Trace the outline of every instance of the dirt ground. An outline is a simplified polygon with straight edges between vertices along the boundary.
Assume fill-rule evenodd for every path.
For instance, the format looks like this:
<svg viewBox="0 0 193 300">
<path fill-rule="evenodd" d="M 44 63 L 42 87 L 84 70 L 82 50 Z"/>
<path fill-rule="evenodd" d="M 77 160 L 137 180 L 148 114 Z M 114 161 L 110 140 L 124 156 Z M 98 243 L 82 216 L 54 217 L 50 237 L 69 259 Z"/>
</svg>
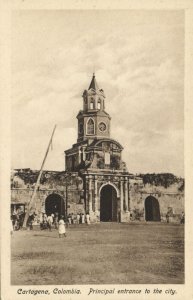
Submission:
<svg viewBox="0 0 193 300">
<path fill-rule="evenodd" d="M 31 285 L 98 284 L 129 284 L 150 283 L 162 284 L 166 283 L 171 284 L 184 283 L 184 226 L 175 224 L 151 223 L 133 223 L 129 224 L 107 223 L 99 223 L 101 224 L 81 225 L 71 225 L 67 230 L 67 237 L 62 239 L 58 239 L 58 233 L 55 229 L 51 232 L 47 231 L 40 231 L 38 227 L 32 231 L 18 231 L 13 233 L 11 240 L 11 250 L 12 254 L 11 271 L 11 284 L 16 285 Z"/>
</svg>

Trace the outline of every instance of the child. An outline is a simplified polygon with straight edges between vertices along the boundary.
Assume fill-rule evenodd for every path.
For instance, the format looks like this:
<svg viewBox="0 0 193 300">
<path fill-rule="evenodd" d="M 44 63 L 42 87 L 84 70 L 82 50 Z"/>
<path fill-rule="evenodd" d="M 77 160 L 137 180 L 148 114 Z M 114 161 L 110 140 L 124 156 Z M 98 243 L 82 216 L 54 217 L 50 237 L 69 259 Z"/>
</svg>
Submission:
<svg viewBox="0 0 193 300">
<path fill-rule="evenodd" d="M 62 215 L 59 221 L 58 232 L 59 230 L 59 238 L 63 238 L 65 236 L 66 238 L 66 232 L 65 223 L 62 217 Z"/>
</svg>

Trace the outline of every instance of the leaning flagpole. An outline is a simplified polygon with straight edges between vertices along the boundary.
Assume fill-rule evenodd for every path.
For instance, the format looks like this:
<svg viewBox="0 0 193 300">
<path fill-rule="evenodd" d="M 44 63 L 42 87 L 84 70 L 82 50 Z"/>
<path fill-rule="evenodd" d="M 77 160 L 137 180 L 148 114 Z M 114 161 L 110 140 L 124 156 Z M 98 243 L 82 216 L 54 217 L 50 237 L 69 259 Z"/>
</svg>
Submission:
<svg viewBox="0 0 193 300">
<path fill-rule="evenodd" d="M 52 143 L 53 136 L 56 128 L 56 126 L 55 124 L 49 143 L 44 157 L 41 167 L 36 184 L 35 183 L 35 187 L 30 200 L 29 201 L 28 206 L 27 204 L 27 209 L 24 220 L 23 225 L 24 229 L 26 227 L 28 218 L 29 218 L 30 209 L 33 207 L 33 204 L 35 197 L 37 191 L 39 186 L 41 177 L 43 170 L 44 165 L 48 154 L 49 152 L 50 147 Z"/>
</svg>

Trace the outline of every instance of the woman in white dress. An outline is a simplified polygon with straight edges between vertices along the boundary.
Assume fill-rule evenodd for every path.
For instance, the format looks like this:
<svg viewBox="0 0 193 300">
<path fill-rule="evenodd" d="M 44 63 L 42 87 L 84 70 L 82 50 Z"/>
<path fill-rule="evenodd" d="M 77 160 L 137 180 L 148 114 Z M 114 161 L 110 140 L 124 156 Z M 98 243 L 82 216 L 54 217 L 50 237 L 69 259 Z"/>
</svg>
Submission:
<svg viewBox="0 0 193 300">
<path fill-rule="evenodd" d="M 58 228 L 59 234 L 59 238 L 63 238 L 65 236 L 66 238 L 66 232 L 65 223 L 62 217 L 61 217 L 58 224 L 59 224 Z"/>
</svg>

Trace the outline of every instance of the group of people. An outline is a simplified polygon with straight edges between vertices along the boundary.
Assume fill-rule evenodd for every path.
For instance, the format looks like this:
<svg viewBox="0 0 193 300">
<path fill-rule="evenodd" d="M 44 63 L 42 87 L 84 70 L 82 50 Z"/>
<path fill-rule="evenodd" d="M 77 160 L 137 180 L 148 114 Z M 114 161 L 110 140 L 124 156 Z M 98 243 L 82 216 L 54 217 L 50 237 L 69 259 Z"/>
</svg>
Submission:
<svg viewBox="0 0 193 300">
<path fill-rule="evenodd" d="M 67 220 L 69 225 L 72 224 L 86 224 L 84 223 L 90 224 L 90 217 L 89 213 L 86 213 L 86 215 L 82 213 L 77 213 L 77 215 L 72 214 L 74 213 L 69 213 L 71 214 L 68 214 Z"/>
<path fill-rule="evenodd" d="M 40 216 L 40 229 L 42 230 L 47 229 L 51 231 L 53 227 L 58 230 L 59 234 L 59 238 L 60 237 L 66 236 L 66 225 L 77 224 L 90 224 L 90 216 L 88 212 L 87 211 L 86 215 L 83 213 L 77 213 L 76 215 L 73 213 L 68 214 L 67 218 L 65 219 L 63 215 L 59 215 L 59 213 L 58 212 L 47 215 L 46 213 L 42 213 Z M 25 213 L 24 212 L 20 213 L 16 212 L 18 213 L 13 213 L 11 217 L 11 232 L 18 230 L 22 227 L 25 215 Z M 33 222 L 37 215 L 34 213 L 29 216 L 29 217 L 27 221 L 27 228 L 31 230 L 33 229 Z M 185 215 L 183 211 L 180 218 L 180 224 L 184 224 L 185 222 Z M 169 218 L 170 216 L 168 212 L 166 215 L 166 222 L 169 223 Z"/>
<path fill-rule="evenodd" d="M 185 216 L 184 212 L 182 212 L 180 218 L 180 224 L 184 224 L 185 222 Z M 166 222 L 169 223 L 170 223 L 170 214 L 168 211 L 166 214 Z"/>
<path fill-rule="evenodd" d="M 24 218 L 24 216 L 22 215 L 16 214 L 11 216 L 11 220 L 14 232 L 16 230 L 19 230 L 22 226 Z"/>
<path fill-rule="evenodd" d="M 40 217 L 40 229 L 42 230 L 47 229 L 51 231 L 52 229 L 53 228 L 58 229 L 60 219 L 64 220 L 67 225 L 67 226 L 73 224 L 90 224 L 90 215 L 87 213 L 86 215 L 82 213 L 77 213 L 76 215 L 73 213 L 69 213 L 66 219 L 62 215 L 60 216 L 57 212 L 47 215 L 46 213 L 42 213 Z"/>
<path fill-rule="evenodd" d="M 65 219 L 63 215 L 59 216 L 59 214 L 57 213 L 53 214 L 53 213 L 47 216 L 44 212 L 41 217 L 40 228 L 42 229 L 40 230 L 49 229 L 50 232 L 53 226 L 54 226 L 55 229 L 58 229 L 59 238 L 66 237 L 66 225 L 67 223 L 67 226 L 73 224 L 80 224 L 80 223 L 84 224 L 86 220 L 87 225 L 88 224 L 90 224 L 90 217 L 88 213 L 86 214 L 86 218 L 84 214 L 79 214 L 79 212 L 76 216 L 72 213 L 67 216 L 66 222 L 65 223 Z"/>
<path fill-rule="evenodd" d="M 24 216 L 25 218 L 25 213 L 19 210 L 15 211 L 14 210 L 11 216 L 11 219 L 12 227 L 14 231 L 18 230 L 23 226 Z"/>
<path fill-rule="evenodd" d="M 54 226 L 55 229 L 58 229 L 59 234 L 59 238 L 66 236 L 66 230 L 65 225 L 64 216 L 58 216 L 60 215 L 56 212 L 54 215 L 53 213 L 47 216 L 47 214 L 43 213 L 40 216 L 40 228 L 41 230 L 48 229 L 50 232 L 53 226 Z M 30 221 L 28 221 L 29 226 L 28 224 L 29 229 L 33 229 L 33 219 L 35 219 L 31 217 L 31 220 L 29 216 Z"/>
<path fill-rule="evenodd" d="M 56 213 L 53 213 L 47 216 L 47 214 L 46 213 L 42 213 L 40 216 L 40 228 L 41 230 L 48 229 L 51 231 L 52 227 L 54 226 L 55 229 L 58 229 L 59 221 L 59 215 L 56 211 Z"/>
</svg>

